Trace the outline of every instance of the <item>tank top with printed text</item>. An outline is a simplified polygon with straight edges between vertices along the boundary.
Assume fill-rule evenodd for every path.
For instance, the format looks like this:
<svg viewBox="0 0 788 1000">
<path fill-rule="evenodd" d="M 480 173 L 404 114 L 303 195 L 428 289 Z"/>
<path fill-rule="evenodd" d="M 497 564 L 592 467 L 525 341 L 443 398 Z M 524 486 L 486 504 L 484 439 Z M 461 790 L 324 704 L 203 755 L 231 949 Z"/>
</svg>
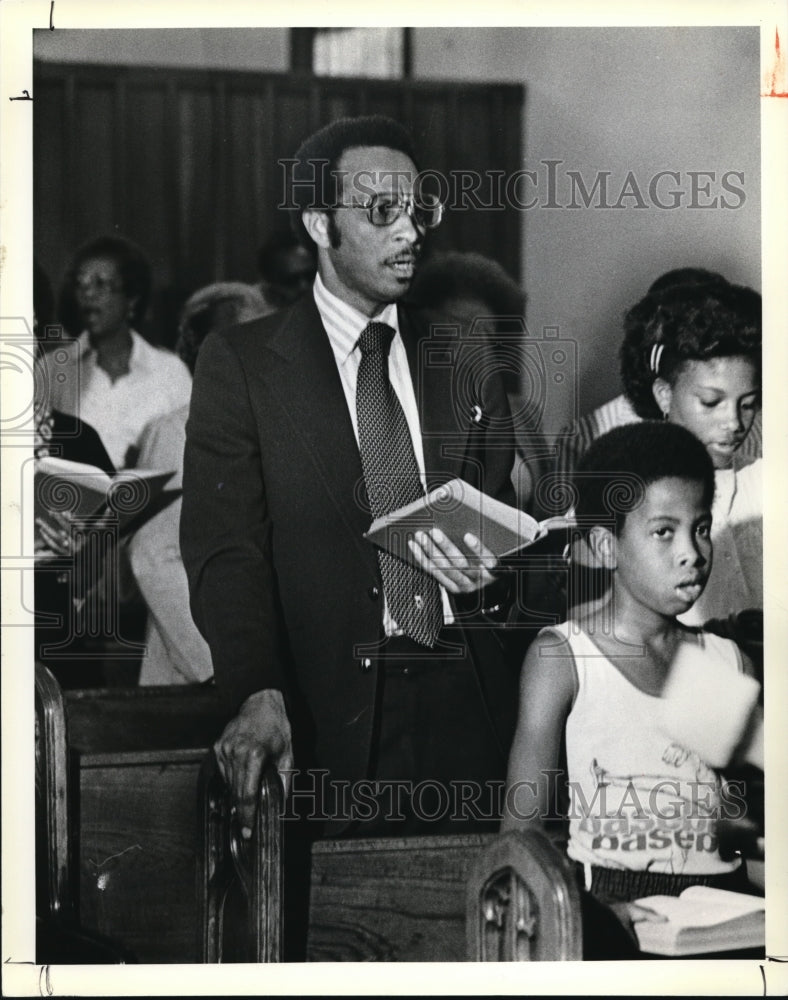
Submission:
<svg viewBox="0 0 788 1000">
<path fill-rule="evenodd" d="M 719 856 L 716 827 L 723 810 L 720 776 L 694 753 L 662 734 L 655 723 L 658 698 L 641 692 L 617 669 L 575 622 L 569 621 L 554 629 L 568 640 L 576 666 L 578 690 L 566 724 L 566 744 L 569 797 L 570 838 L 567 850 L 571 859 L 600 866 L 687 875 L 723 874 L 739 867 L 739 858 L 727 863 Z M 727 672 L 742 670 L 738 649 L 731 641 L 706 632 L 698 632 L 699 644 L 683 643 L 678 655 L 715 661 L 719 668 L 721 686 Z"/>
</svg>

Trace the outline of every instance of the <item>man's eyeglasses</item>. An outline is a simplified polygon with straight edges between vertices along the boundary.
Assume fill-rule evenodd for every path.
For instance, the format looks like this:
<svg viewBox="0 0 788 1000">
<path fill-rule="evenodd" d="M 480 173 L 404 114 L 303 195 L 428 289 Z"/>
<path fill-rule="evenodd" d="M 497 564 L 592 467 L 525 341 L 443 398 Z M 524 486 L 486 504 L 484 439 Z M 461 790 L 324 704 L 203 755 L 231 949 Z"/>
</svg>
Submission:
<svg viewBox="0 0 788 1000">
<path fill-rule="evenodd" d="M 383 194 L 375 194 L 365 205 L 339 205 L 338 208 L 352 208 L 359 207 L 364 209 L 371 224 L 377 227 L 391 226 L 406 212 L 418 228 L 433 229 L 439 225 L 443 216 L 444 206 L 436 196 L 426 194 L 399 196 Z"/>
</svg>

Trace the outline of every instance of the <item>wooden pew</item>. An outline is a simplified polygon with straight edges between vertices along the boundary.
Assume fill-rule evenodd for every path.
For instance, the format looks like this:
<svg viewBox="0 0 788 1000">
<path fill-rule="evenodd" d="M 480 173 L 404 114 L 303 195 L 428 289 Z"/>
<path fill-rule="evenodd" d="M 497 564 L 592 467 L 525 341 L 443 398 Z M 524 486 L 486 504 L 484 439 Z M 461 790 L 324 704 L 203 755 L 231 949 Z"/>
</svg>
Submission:
<svg viewBox="0 0 788 1000">
<path fill-rule="evenodd" d="M 200 885 L 197 879 L 200 818 L 199 775 L 208 749 L 224 726 L 221 708 L 211 688 L 171 688 L 72 690 L 61 692 L 54 678 L 42 668 L 36 672 L 37 727 L 44 736 L 37 751 L 47 807 L 42 809 L 38 850 L 48 913 L 73 912 L 73 926 L 97 939 L 112 942 L 122 960 L 144 962 L 196 962 L 201 956 Z M 39 711 L 42 693 L 56 707 Z"/>
<path fill-rule="evenodd" d="M 519 833 L 502 836 L 484 834 L 428 837 L 327 840 L 312 844 L 306 961 L 484 961 L 577 960 L 582 958 L 579 893 L 566 857 L 541 834 Z M 203 961 L 282 961 L 286 930 L 283 914 L 289 886 L 282 870 L 284 829 L 281 817 L 281 788 L 276 774 L 269 769 L 264 776 L 253 839 L 243 843 L 212 754 L 203 771 L 204 813 L 201 878 L 203 886 Z"/>
<path fill-rule="evenodd" d="M 210 689 L 162 688 L 63 692 L 43 667 L 37 671 L 37 783 L 40 799 L 41 912 L 57 917 L 58 941 L 41 936 L 58 954 L 41 956 L 51 961 L 230 962 L 274 962 L 285 958 L 283 913 L 286 892 L 281 788 L 275 773 L 266 773 L 252 841 L 242 840 L 212 753 L 207 750 L 223 726 L 220 707 Z M 490 835 L 318 841 L 305 861 L 310 877 L 305 956 L 310 961 L 395 961 L 530 960 L 580 957 L 577 893 L 560 854 L 547 844 Z"/>
<path fill-rule="evenodd" d="M 307 950 L 307 961 L 463 961 L 466 957 L 466 890 L 470 869 L 495 835 L 459 835 L 324 841 L 313 845 Z"/>
<path fill-rule="evenodd" d="M 203 761 L 200 778 L 200 847 L 198 857 L 198 879 L 200 911 L 200 961 L 208 963 L 233 961 L 256 962 L 276 962 L 282 959 L 283 868 L 282 859 L 282 788 L 274 771 L 266 771 L 261 788 L 252 841 L 245 841 L 240 835 L 239 826 L 232 813 L 229 797 L 212 751 Z M 257 848 L 264 844 L 268 846 L 266 851 Z"/>
<path fill-rule="evenodd" d="M 35 770 L 36 792 L 37 912 L 41 917 L 67 917 L 73 914 L 75 901 L 72 880 L 71 844 L 69 826 L 69 791 L 65 705 L 61 689 L 51 672 L 42 664 L 36 662 L 34 695 L 35 709 Z"/>
<path fill-rule="evenodd" d="M 467 931 L 468 959 L 475 961 L 576 961 L 582 959 L 582 934 L 579 890 L 570 865 L 563 852 L 553 845 L 546 836 L 536 831 L 511 832 L 497 837 L 479 854 L 469 875 L 467 886 Z"/>
<path fill-rule="evenodd" d="M 69 765 L 66 712 L 63 694 L 54 676 L 44 665 L 36 662 L 34 695 L 35 713 L 35 787 L 36 897 L 36 961 L 41 964 L 94 964 L 121 963 L 126 960 L 126 953 L 111 941 L 80 926 L 76 888 L 73 822 L 75 805 Z"/>
</svg>

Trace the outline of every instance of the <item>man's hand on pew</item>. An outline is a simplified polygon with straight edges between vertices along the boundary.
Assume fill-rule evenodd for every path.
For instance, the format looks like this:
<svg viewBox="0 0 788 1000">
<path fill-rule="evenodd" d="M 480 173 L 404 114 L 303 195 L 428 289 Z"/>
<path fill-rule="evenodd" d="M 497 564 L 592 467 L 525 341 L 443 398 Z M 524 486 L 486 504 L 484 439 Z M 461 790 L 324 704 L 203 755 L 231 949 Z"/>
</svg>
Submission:
<svg viewBox="0 0 788 1000">
<path fill-rule="evenodd" d="M 239 713 L 226 727 L 213 747 L 222 776 L 230 788 L 236 805 L 242 836 L 251 838 L 263 770 L 272 761 L 280 772 L 292 770 L 293 760 L 291 729 L 281 690 L 265 689 L 250 696 L 244 703 Z"/>
</svg>

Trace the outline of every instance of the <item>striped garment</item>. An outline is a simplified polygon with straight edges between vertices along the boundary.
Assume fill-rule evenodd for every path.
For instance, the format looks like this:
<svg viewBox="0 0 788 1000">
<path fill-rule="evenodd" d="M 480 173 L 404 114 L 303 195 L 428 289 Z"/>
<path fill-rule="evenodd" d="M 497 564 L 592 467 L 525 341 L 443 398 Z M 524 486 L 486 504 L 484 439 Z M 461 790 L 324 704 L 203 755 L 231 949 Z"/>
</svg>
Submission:
<svg viewBox="0 0 788 1000">
<path fill-rule="evenodd" d="M 626 397 L 622 394 L 568 425 L 560 433 L 555 470 L 563 475 L 571 476 L 581 457 L 596 438 L 616 427 L 641 421 Z M 748 465 L 762 456 L 762 421 L 760 411 L 756 416 L 751 429 L 737 453 L 736 467 Z"/>
</svg>

